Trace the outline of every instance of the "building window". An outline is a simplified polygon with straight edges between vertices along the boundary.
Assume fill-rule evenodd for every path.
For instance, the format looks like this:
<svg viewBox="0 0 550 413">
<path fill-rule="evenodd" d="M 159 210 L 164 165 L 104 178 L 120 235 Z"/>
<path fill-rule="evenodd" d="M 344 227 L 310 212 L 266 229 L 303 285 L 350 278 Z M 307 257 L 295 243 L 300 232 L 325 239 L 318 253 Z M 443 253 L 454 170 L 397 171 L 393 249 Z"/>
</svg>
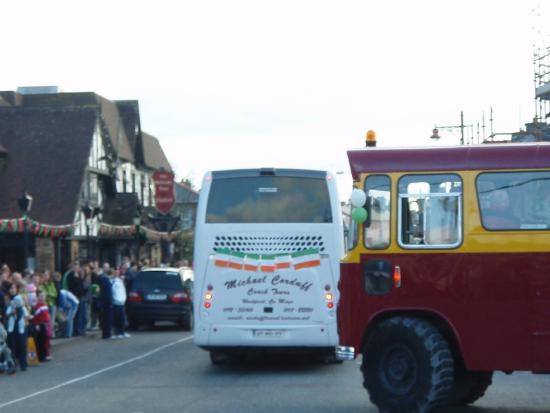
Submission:
<svg viewBox="0 0 550 413">
<path fill-rule="evenodd" d="M 454 174 L 449 174 L 439 175 L 406 175 L 399 180 L 398 193 L 399 200 L 398 207 L 398 239 L 399 245 L 405 248 L 454 248 L 460 245 L 462 241 L 462 182 L 459 176 Z"/>
</svg>

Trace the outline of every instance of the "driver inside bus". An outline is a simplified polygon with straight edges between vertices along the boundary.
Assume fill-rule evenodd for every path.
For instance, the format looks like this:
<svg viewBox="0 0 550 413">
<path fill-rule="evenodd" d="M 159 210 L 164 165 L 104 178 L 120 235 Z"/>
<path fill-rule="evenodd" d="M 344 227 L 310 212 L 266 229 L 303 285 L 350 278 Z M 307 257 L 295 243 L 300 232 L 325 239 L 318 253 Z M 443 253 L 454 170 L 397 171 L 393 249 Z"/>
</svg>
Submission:
<svg viewBox="0 0 550 413">
<path fill-rule="evenodd" d="M 519 220 L 513 213 L 509 195 L 507 191 L 503 189 L 496 189 L 489 194 L 488 201 L 488 207 L 484 210 L 483 219 L 483 223 L 486 228 L 495 230 L 514 229 L 519 228 Z"/>
</svg>

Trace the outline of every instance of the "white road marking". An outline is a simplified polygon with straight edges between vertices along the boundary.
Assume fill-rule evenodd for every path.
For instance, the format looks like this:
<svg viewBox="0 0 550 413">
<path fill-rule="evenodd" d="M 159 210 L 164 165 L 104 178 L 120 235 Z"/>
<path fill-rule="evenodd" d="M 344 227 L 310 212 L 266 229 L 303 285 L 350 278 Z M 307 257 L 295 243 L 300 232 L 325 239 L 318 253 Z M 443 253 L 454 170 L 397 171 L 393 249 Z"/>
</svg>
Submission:
<svg viewBox="0 0 550 413">
<path fill-rule="evenodd" d="M 158 352 L 167 348 L 192 339 L 194 336 L 189 336 L 170 343 L 166 344 L 141 355 L 102 369 L 96 371 L 80 377 L 72 379 L 63 383 L 57 385 L 28 395 L 2 404 L 0 404 L 0 409 L 31 398 L 47 393 L 72 384 L 79 382 L 103 373 L 134 362 L 150 356 Z"/>
</svg>

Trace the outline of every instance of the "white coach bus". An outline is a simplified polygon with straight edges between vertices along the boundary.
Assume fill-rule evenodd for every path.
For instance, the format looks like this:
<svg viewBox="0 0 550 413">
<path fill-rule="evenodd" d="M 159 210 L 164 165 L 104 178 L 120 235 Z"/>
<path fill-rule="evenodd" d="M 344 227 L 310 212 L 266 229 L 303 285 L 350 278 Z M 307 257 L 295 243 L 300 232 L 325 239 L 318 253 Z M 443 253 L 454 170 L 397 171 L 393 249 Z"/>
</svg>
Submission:
<svg viewBox="0 0 550 413">
<path fill-rule="evenodd" d="M 212 363 L 220 364 L 258 350 L 305 350 L 318 353 L 328 361 L 333 357 L 338 341 L 336 318 L 336 306 L 338 298 L 339 260 L 344 254 L 343 225 L 335 178 L 331 173 L 324 171 L 264 168 L 207 172 L 199 196 L 194 251 L 195 289 L 194 313 L 195 321 L 194 340 L 197 345 L 209 351 Z"/>
</svg>

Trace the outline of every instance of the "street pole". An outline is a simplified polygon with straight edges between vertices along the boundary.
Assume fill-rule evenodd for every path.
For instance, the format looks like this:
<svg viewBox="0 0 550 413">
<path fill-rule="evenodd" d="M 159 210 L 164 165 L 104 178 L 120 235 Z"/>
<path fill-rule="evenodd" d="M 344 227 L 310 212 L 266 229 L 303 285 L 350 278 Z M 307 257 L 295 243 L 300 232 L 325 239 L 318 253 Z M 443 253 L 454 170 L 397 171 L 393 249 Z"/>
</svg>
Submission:
<svg viewBox="0 0 550 413">
<path fill-rule="evenodd" d="M 29 257 L 28 250 L 28 230 L 27 219 L 27 215 L 26 212 L 23 216 L 24 236 L 24 266 L 26 270 L 28 267 L 28 255 Z"/>
<path fill-rule="evenodd" d="M 136 231 L 137 251 L 136 253 L 137 257 L 137 263 L 139 266 L 140 258 L 140 227 L 139 223 L 136 227 Z"/>
<path fill-rule="evenodd" d="M 91 262 L 91 252 L 90 233 L 90 228 L 89 219 L 86 219 L 86 229 L 87 247 L 87 261 L 90 262 Z"/>
<path fill-rule="evenodd" d="M 467 127 L 473 128 L 473 125 L 465 125 L 464 122 L 464 118 L 463 111 L 461 111 L 460 114 L 460 125 L 452 126 L 434 126 L 434 128 L 432 134 L 431 139 L 437 140 L 441 139 L 438 133 L 438 129 L 460 129 L 460 145 L 464 145 L 465 143 L 464 129 Z"/>
<path fill-rule="evenodd" d="M 27 225 L 28 213 L 30 212 L 33 198 L 25 191 L 22 197 L 18 199 L 18 205 L 22 213 L 23 220 L 24 238 L 23 243 L 24 241 L 24 267 L 25 269 L 29 267 L 28 256 L 29 258 L 28 237 L 28 223 Z"/>
<path fill-rule="evenodd" d="M 138 209 L 133 217 L 133 223 L 135 227 L 136 231 L 136 263 L 139 267 L 140 257 L 140 244 L 141 242 L 140 237 L 141 215 L 141 211 L 138 207 Z"/>
<path fill-rule="evenodd" d="M 461 111 L 460 116 L 461 120 L 460 127 L 461 133 L 461 137 L 460 144 L 463 145 L 464 145 L 464 126 L 463 111 Z"/>
</svg>

